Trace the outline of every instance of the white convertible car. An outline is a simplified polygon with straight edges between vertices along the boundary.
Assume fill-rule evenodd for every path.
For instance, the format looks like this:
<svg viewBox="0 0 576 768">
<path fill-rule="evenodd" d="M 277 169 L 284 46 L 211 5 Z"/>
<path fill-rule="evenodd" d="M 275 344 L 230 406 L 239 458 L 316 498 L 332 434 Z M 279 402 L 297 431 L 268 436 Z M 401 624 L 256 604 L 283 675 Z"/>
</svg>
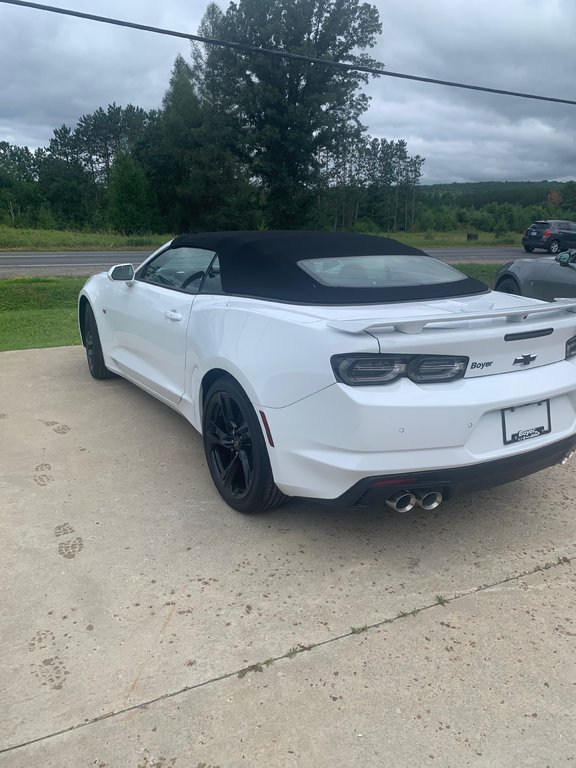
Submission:
<svg viewBox="0 0 576 768">
<path fill-rule="evenodd" d="M 417 504 L 430 510 L 452 494 L 507 482 L 567 460 L 576 443 L 576 300 L 549 303 L 491 291 L 483 284 L 420 251 L 389 239 L 355 234 L 269 231 L 211 233 L 179 236 L 155 252 L 136 269 L 124 263 L 89 279 L 79 295 L 79 323 L 91 375 L 100 380 L 118 373 L 181 413 L 202 434 L 206 458 L 216 489 L 230 506 L 245 513 L 263 512 L 277 506 L 286 496 L 304 497 L 343 506 L 387 504 L 403 512 Z"/>
</svg>

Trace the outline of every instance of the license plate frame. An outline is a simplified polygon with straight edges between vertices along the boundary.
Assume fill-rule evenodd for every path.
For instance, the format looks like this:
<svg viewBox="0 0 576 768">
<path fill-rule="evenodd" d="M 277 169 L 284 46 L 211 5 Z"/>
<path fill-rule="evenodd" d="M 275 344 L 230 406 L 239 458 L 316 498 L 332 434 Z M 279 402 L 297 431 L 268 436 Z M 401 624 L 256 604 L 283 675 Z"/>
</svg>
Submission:
<svg viewBox="0 0 576 768">
<path fill-rule="evenodd" d="M 507 408 L 501 410 L 503 441 L 505 445 L 516 444 L 551 432 L 550 400 L 546 399 L 531 403 Z"/>
</svg>

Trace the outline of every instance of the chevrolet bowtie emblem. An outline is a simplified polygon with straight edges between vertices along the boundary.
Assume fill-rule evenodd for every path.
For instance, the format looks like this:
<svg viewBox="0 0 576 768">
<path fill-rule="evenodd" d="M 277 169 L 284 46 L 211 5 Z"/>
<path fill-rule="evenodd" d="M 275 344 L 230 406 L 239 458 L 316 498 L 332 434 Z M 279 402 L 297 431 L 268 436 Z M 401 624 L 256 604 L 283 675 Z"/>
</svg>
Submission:
<svg viewBox="0 0 576 768">
<path fill-rule="evenodd" d="M 537 355 L 525 354 L 515 358 L 513 365 L 520 365 L 525 366 L 529 365 L 536 360 Z"/>
</svg>

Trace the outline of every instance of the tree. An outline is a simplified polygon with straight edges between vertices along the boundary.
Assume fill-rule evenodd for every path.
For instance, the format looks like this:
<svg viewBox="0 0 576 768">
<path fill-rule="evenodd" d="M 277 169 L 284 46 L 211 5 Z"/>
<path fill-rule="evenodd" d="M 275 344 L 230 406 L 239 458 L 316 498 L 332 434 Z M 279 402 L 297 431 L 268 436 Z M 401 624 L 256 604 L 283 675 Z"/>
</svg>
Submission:
<svg viewBox="0 0 576 768">
<path fill-rule="evenodd" d="M 109 220 L 115 230 L 123 234 L 131 234 L 147 232 L 153 230 L 153 215 L 150 204 L 150 196 L 146 179 L 142 167 L 128 154 L 120 154 L 115 157 L 111 170 L 109 190 Z"/>
<path fill-rule="evenodd" d="M 368 75 L 359 72 L 221 48 L 210 48 L 201 59 L 196 55 L 195 65 L 201 70 L 198 80 L 204 93 L 209 93 L 220 105 L 222 113 L 235 121 L 239 155 L 248 161 L 252 176 L 259 180 L 263 189 L 263 202 L 267 225 L 278 228 L 302 225 L 311 211 L 310 201 L 319 179 L 317 157 L 324 150 L 329 150 L 341 143 L 342 136 L 361 131 L 360 117 L 367 107 L 368 98 L 357 91 L 360 84 L 368 81 Z M 337 61 L 376 66 L 376 62 L 360 51 L 374 45 L 376 36 L 381 30 L 377 8 L 358 0 L 256 0 L 240 0 L 231 3 L 223 15 L 211 7 L 205 20 L 215 37 L 259 47 Z"/>
<path fill-rule="evenodd" d="M 569 181 L 564 185 L 562 193 L 563 202 L 565 209 L 571 212 L 576 212 L 576 181 Z"/>
<path fill-rule="evenodd" d="M 163 98 L 162 109 L 151 131 L 139 148 L 138 154 L 156 193 L 158 206 L 166 227 L 171 231 L 178 233 L 202 229 L 207 207 L 211 205 L 213 190 L 206 172 L 205 156 L 209 148 L 206 138 L 202 105 L 193 85 L 191 66 L 178 54 L 173 67 L 169 87 Z"/>
<path fill-rule="evenodd" d="M 201 99 L 195 84 L 191 66 L 179 55 L 175 61 L 169 87 L 163 99 L 162 109 L 143 140 L 137 146 L 135 156 L 140 160 L 151 186 L 155 191 L 158 209 L 165 229 L 179 233 L 189 231 L 248 228 L 255 225 L 255 203 L 253 190 L 237 159 L 225 144 L 230 138 L 222 129 L 222 118 L 212 104 Z"/>
<path fill-rule="evenodd" d="M 80 148 L 77 133 L 65 125 L 62 125 L 59 129 L 54 129 L 52 138 L 50 140 L 47 151 L 53 157 L 62 161 L 69 166 L 76 165 L 80 165 Z"/>
<path fill-rule="evenodd" d="M 36 155 L 39 187 L 52 212 L 56 225 L 64 228 L 72 227 L 95 226 L 100 208 L 94 177 L 82 162 L 82 152 L 77 130 L 63 125 L 54 131 L 47 148 L 37 150 Z"/>
<path fill-rule="evenodd" d="M 78 159 L 71 156 L 67 160 L 49 150 L 38 149 L 35 154 L 38 178 L 37 186 L 43 200 L 50 211 L 55 226 L 60 228 L 93 227 L 100 223 L 97 193 L 92 178 L 83 168 Z"/>
<path fill-rule="evenodd" d="M 119 107 L 115 103 L 108 105 L 106 110 L 99 108 L 92 114 L 84 115 L 79 119 L 77 127 L 74 132 L 74 137 L 83 166 L 91 173 L 96 183 L 103 184 L 108 184 L 112 164 L 117 154 L 127 152 L 143 134 L 149 119 L 149 115 L 145 110 L 129 105 L 125 108 Z"/>
<path fill-rule="evenodd" d="M 19 147 L 0 140 L 0 223 L 6 223 L 12 226 L 33 226 L 33 211 L 41 202 L 37 193 L 35 182 L 36 175 L 35 170 L 34 156 L 27 147 Z"/>
<path fill-rule="evenodd" d="M 10 178 L 14 181 L 29 182 L 35 180 L 35 170 L 33 153 L 26 147 L 21 147 L 12 145 L 5 141 L 0 141 L 0 173 Z"/>
<path fill-rule="evenodd" d="M 561 194 L 556 190 L 550 190 L 547 197 L 547 202 L 554 208 L 561 208 L 563 199 Z"/>
<path fill-rule="evenodd" d="M 125 109 L 112 103 L 106 109 L 98 108 L 94 113 L 82 116 L 74 129 L 64 125 L 54 131 L 47 149 L 37 150 L 36 157 L 38 186 L 56 225 L 64 227 L 104 226 L 107 213 L 107 188 L 114 159 L 118 154 L 129 152 L 144 133 L 154 114 L 129 104 Z M 44 211 L 43 217 L 45 221 L 50 219 Z"/>
</svg>

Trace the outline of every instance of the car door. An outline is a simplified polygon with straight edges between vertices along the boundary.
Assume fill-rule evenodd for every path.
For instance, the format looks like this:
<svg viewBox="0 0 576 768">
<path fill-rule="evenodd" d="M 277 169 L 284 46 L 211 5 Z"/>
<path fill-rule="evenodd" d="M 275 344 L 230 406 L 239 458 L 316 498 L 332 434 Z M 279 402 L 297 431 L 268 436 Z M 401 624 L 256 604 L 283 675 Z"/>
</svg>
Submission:
<svg viewBox="0 0 576 768">
<path fill-rule="evenodd" d="M 558 262 L 553 262 L 551 266 L 543 278 L 535 287 L 534 293 L 527 292 L 527 295 L 533 295 L 539 298 L 547 301 L 551 301 L 555 298 L 576 298 L 576 265 L 561 266 Z"/>
<path fill-rule="evenodd" d="M 149 390 L 175 404 L 179 403 L 185 390 L 186 370 L 186 336 L 192 304 L 215 252 L 203 249 L 185 247 L 175 248 L 169 247 L 138 269 L 135 281 L 116 284 L 114 298 L 107 310 L 108 319 L 115 335 L 112 357 L 125 374 Z"/>
<path fill-rule="evenodd" d="M 572 249 L 576 248 L 576 224 L 573 222 L 563 222 L 564 228 L 563 237 L 564 247 L 567 249 Z"/>
</svg>

